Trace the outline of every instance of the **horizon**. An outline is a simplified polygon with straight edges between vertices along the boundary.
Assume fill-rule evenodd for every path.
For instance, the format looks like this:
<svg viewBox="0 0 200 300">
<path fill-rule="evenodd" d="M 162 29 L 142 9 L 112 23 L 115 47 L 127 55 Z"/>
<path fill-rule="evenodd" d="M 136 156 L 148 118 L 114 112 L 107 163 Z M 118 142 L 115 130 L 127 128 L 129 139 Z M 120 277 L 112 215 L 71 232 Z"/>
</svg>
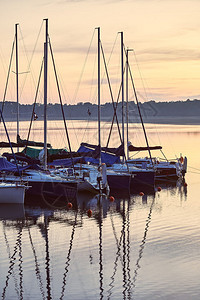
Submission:
<svg viewBox="0 0 200 300">
<path fill-rule="evenodd" d="M 142 103 L 140 104 L 148 104 L 148 102 L 163 103 L 167 103 L 188 102 L 200 101 L 200 99 L 187 99 L 183 100 L 169 101 L 164 101 L 154 100 L 152 99 Z M 87 101 L 84 102 L 82 101 L 78 102 L 73 104 L 63 103 L 63 105 L 68 105 L 68 106 L 85 104 L 98 105 L 97 103 L 94 103 Z M 12 103 L 17 104 L 15 100 L 6 100 L 5 103 Z M 49 103 L 46 105 L 60 105 L 60 103 L 59 102 L 55 102 L 53 103 Z M 19 103 L 19 105 L 33 105 L 34 103 L 34 102 L 32 103 Z M 106 103 L 101 103 L 101 105 L 111 104 L 112 106 L 112 102 L 104 102 Z M 129 101 L 132 103 L 133 102 L 136 106 L 136 102 L 133 100 Z M 43 105 L 43 103 L 37 103 L 36 101 L 36 104 Z M 122 102 L 121 99 L 118 103 L 118 104 Z M 0 103 L 3 103 L 3 101 L 0 101 Z M 115 101 L 114 103 L 116 103 Z M 126 106 L 126 103 L 125 104 Z"/>
<path fill-rule="evenodd" d="M 49 20 L 49 32 L 58 74 L 61 84 L 63 103 L 73 105 L 79 102 L 86 102 L 97 103 L 96 74 L 96 54 L 97 34 L 95 30 L 98 24 L 101 29 L 101 40 L 108 67 L 113 93 L 114 101 L 116 101 L 120 83 L 120 38 L 119 31 L 124 31 L 124 47 L 135 50 L 129 52 L 129 60 L 138 97 L 141 102 L 149 101 L 166 102 L 183 101 L 187 99 L 200 99 L 199 88 L 199 71 L 200 67 L 199 54 L 200 45 L 199 36 L 199 16 L 200 2 L 193 0 L 160 1 L 156 0 L 130 1 L 103 1 L 99 3 L 92 0 L 86 1 L 65 1 L 60 0 L 54 1 L 38 0 L 27 3 L 23 0 L 14 3 L 9 0 L 1 4 L 1 11 L 5 12 L 1 19 L 2 25 L 0 29 L 1 38 L 0 49 L 0 67 L 2 78 L 0 87 L 1 99 L 3 98 L 15 29 L 15 24 L 19 23 L 18 37 L 19 57 L 19 99 L 21 104 L 32 104 L 34 100 L 38 77 L 43 54 L 44 27 L 43 20 L 47 16 Z M 102 76 L 101 100 L 102 104 L 107 103 L 109 95 L 108 86 L 102 60 L 101 64 Z M 48 100 L 52 103 L 58 103 L 58 98 L 55 81 L 52 73 L 48 85 Z M 15 65 L 13 61 L 6 100 L 10 98 L 15 99 Z M 129 98 L 133 100 L 133 92 L 130 86 Z M 51 73 L 50 58 L 49 52 L 49 70 Z M 40 100 L 42 103 L 42 86 L 41 88 Z"/>
</svg>

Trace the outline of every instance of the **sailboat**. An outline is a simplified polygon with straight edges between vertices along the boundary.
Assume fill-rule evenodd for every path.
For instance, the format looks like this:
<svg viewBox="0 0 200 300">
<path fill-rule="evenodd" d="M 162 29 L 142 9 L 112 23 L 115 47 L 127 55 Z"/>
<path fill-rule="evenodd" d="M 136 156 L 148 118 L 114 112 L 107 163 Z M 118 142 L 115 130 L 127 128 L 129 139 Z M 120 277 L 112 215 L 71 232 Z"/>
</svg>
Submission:
<svg viewBox="0 0 200 300">
<path fill-rule="evenodd" d="M 127 154 L 128 160 L 127 158 L 127 163 L 130 168 L 136 167 L 140 169 L 144 168 L 148 170 L 154 169 L 155 173 L 155 181 L 164 181 L 168 180 L 173 181 L 182 178 L 184 179 L 185 175 L 187 171 L 187 157 L 183 158 L 181 154 L 180 158 L 169 160 L 167 159 L 162 151 L 162 146 L 154 146 L 150 147 L 148 141 L 146 132 L 142 116 L 140 109 L 137 95 L 128 59 L 128 54 L 129 48 L 126 52 L 127 64 L 126 62 L 127 80 L 126 78 L 127 84 L 127 91 L 128 89 L 128 73 L 130 73 L 133 89 L 140 118 L 145 138 L 147 146 L 145 147 L 137 147 L 133 146 L 129 140 L 128 131 L 128 106 L 127 109 Z M 148 151 L 150 157 L 136 158 L 134 159 L 129 157 L 129 152 L 133 152 Z M 160 160 L 160 159 L 156 157 L 152 157 L 151 150 L 160 150 L 164 156 L 164 159 Z M 128 105 L 128 94 L 127 96 L 127 107 Z"/>
<path fill-rule="evenodd" d="M 142 190 L 149 191 L 154 191 L 155 176 L 155 172 L 154 169 L 138 168 L 134 166 L 130 166 L 127 164 L 127 160 L 125 152 L 125 125 L 124 114 L 125 116 L 124 109 L 124 54 L 123 32 L 121 32 L 121 83 L 120 90 L 121 88 L 122 106 L 122 137 L 119 129 L 118 127 L 121 143 L 122 148 L 123 146 L 123 151 L 122 160 L 118 161 L 112 165 L 109 169 L 113 170 L 116 172 L 121 173 L 125 173 L 130 174 L 131 178 L 130 183 L 130 189 L 132 193 L 137 192 Z M 109 135 L 107 145 L 107 147 L 110 139 L 110 138 L 113 125 L 115 118 L 118 123 L 116 111 L 117 107 L 117 106 L 113 104 L 114 112 L 113 118 Z M 126 112 L 127 118 L 128 120 L 128 112 Z M 127 126 L 127 136 L 128 134 L 128 124 Z M 126 61 L 126 69 L 127 67 L 127 59 Z M 126 56 L 128 56 L 128 53 L 126 53 Z"/>
<path fill-rule="evenodd" d="M 98 34 L 98 145 L 96 146 L 84 143 L 82 143 L 78 151 L 82 152 L 86 154 L 89 152 L 94 154 L 93 157 L 88 157 L 90 158 L 85 157 L 85 161 L 91 164 L 82 164 L 81 167 L 84 170 L 89 172 L 93 177 L 95 181 L 99 182 L 100 185 L 104 185 L 108 184 L 111 193 L 116 193 L 123 192 L 130 193 L 130 185 L 131 175 L 125 172 L 118 172 L 109 168 L 107 168 L 105 159 L 108 154 L 104 152 L 104 148 L 101 144 L 101 106 L 100 83 L 100 52 L 101 46 L 100 31 L 100 27 L 97 28 Z"/>
<path fill-rule="evenodd" d="M 30 187 L 26 193 L 26 200 L 33 200 L 29 197 L 34 195 L 34 201 L 41 199 L 41 198 L 46 201 L 50 201 L 54 203 L 56 201 L 63 201 L 65 202 L 76 198 L 77 192 L 77 180 L 69 178 L 65 179 L 55 175 L 50 174 L 50 173 L 47 169 L 47 74 L 48 52 L 49 37 L 48 32 L 48 19 L 45 19 L 46 29 L 45 35 L 44 52 L 44 167 L 43 169 L 35 165 L 25 165 L 25 167 L 21 169 L 21 176 L 19 176 L 19 172 L 12 172 L 11 169 L 4 167 L 1 169 L 5 172 L 1 176 L 5 182 L 10 182 L 14 181 L 19 183 L 20 181 L 27 182 Z M 17 136 L 19 136 L 19 115 L 17 121 Z M 17 42 L 17 25 L 15 37 Z M 18 67 L 16 67 L 16 74 L 18 74 Z M 18 94 L 18 83 L 17 85 L 17 96 Z"/>
</svg>

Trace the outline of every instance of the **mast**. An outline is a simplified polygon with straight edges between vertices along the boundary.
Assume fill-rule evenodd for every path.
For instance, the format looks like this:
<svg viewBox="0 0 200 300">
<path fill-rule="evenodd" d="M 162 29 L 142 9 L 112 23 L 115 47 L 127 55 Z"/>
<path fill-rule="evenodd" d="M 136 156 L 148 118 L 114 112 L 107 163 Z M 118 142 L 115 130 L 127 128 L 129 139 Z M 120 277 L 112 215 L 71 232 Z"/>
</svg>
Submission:
<svg viewBox="0 0 200 300">
<path fill-rule="evenodd" d="M 48 19 L 44 19 L 46 27 L 45 30 L 45 35 L 44 52 L 44 165 L 45 171 L 47 168 L 47 77 L 48 59 Z"/>
<path fill-rule="evenodd" d="M 129 51 L 132 51 L 132 49 L 127 49 L 126 52 L 126 125 L 127 133 L 126 131 L 127 139 L 127 159 L 129 159 L 129 150 L 128 146 L 129 138 L 129 114 L 128 99 L 129 95 L 128 90 L 128 76 L 129 68 L 128 55 Z"/>
<path fill-rule="evenodd" d="M 101 106 L 100 99 L 100 43 L 101 45 L 100 36 L 100 27 L 97 28 L 98 32 L 98 138 L 99 154 L 99 165 L 101 165 L 101 127 L 100 129 L 101 121 L 101 108 L 100 104 Z"/>
<path fill-rule="evenodd" d="M 18 68 L 18 33 L 17 29 L 19 24 L 17 24 L 19 23 L 15 24 L 15 42 L 16 58 L 16 90 L 17 106 L 17 136 L 19 136 L 19 90 L 18 77 L 19 73 Z M 18 153 L 19 151 L 19 146 L 17 149 Z"/>
<path fill-rule="evenodd" d="M 124 143 L 125 139 L 124 134 L 124 59 L 123 52 L 124 54 L 123 49 L 123 32 L 120 32 L 121 36 L 121 88 L 122 110 L 122 135 L 123 151 L 124 149 Z M 123 163 L 125 159 L 125 158 L 123 155 Z M 125 151 L 124 152 L 125 154 Z"/>
</svg>

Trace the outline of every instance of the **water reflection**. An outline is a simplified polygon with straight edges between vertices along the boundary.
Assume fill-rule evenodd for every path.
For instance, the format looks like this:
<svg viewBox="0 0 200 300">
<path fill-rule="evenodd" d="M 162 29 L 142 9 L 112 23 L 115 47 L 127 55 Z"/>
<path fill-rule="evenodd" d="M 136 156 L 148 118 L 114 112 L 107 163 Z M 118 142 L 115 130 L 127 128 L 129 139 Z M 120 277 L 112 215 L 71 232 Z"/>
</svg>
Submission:
<svg viewBox="0 0 200 300">
<path fill-rule="evenodd" d="M 187 199 L 187 185 L 185 181 L 186 180 L 176 180 L 178 181 L 161 182 L 156 183 L 156 189 L 160 188 L 159 187 L 163 190 L 166 190 L 173 196 L 177 194 L 180 196 L 180 200 L 182 200 L 186 201 Z"/>
<path fill-rule="evenodd" d="M 25 291 L 27 291 L 26 280 L 25 276 L 27 265 L 27 258 L 23 250 L 23 240 L 30 245 L 29 255 L 32 256 L 36 281 L 38 287 L 38 291 L 34 291 L 36 296 L 39 295 L 44 299 L 54 299 L 56 294 L 56 299 L 66 299 L 69 292 L 69 283 L 71 272 L 76 273 L 72 259 L 72 253 L 74 249 L 74 243 L 77 238 L 76 232 L 85 229 L 84 224 L 89 219 L 88 214 L 89 208 L 92 212 L 90 220 L 95 222 L 98 231 L 98 262 L 95 261 L 91 252 L 89 255 L 89 262 L 94 268 L 98 268 L 98 299 L 115 297 L 116 288 L 121 284 L 121 299 L 132 299 L 136 286 L 138 276 L 142 266 L 141 262 L 144 252 L 154 208 L 159 212 L 160 206 L 154 201 L 159 194 L 156 190 L 157 193 L 140 195 L 131 195 L 127 197 L 116 198 L 114 202 L 104 195 L 99 195 L 92 197 L 85 194 L 79 194 L 71 210 L 66 207 L 61 209 L 49 207 L 37 207 L 13 205 L 1 205 L 1 223 L 3 231 L 7 254 L 7 258 L 3 257 L 3 260 L 8 262 L 7 272 L 3 272 L 4 280 L 0 283 L 2 287 L 2 299 L 6 299 L 16 297 L 22 299 L 26 299 Z M 66 250 L 65 241 L 62 244 L 62 256 L 65 256 L 64 263 L 58 269 L 60 274 L 59 279 L 61 284 L 55 287 L 54 268 L 54 255 L 51 253 L 55 246 L 52 241 L 52 235 L 50 234 L 55 228 L 50 224 L 59 225 L 57 235 L 61 234 L 61 229 L 67 228 L 69 244 Z M 134 258 L 137 243 L 133 243 L 133 212 L 141 210 L 143 207 L 145 212 L 141 221 L 146 223 L 142 233 L 138 252 Z M 177 183 L 176 185 L 164 184 L 161 185 L 162 189 L 174 194 L 180 195 L 180 199 L 187 199 L 187 187 L 182 184 Z M 108 242 L 107 238 L 113 235 L 114 243 L 111 250 L 113 254 L 109 259 L 110 273 L 109 278 L 107 267 L 104 261 L 104 257 L 106 254 L 104 249 Z M 44 242 L 44 247 L 40 249 L 40 240 L 31 234 L 39 232 Z M 16 240 L 13 247 L 13 240 L 10 228 L 15 229 Z M 111 226 L 108 230 L 106 223 L 109 219 Z M 10 293 L 12 284 L 15 287 L 10 298 Z M 121 276 L 121 283 L 119 283 L 119 273 Z M 41 259 L 44 259 L 44 264 L 41 263 Z M 84 268 L 82 271 L 84 279 Z M 108 233 L 106 238 L 104 233 Z M 81 256 L 77 259 L 82 259 Z M 55 292 L 54 289 L 59 290 Z"/>
<path fill-rule="evenodd" d="M 77 213 L 76 211 L 75 217 L 74 224 L 73 224 L 71 236 L 70 240 L 70 244 L 68 252 L 66 259 L 64 272 L 63 277 L 62 283 L 63 282 L 61 293 L 60 299 L 63 299 L 65 292 L 66 285 L 67 281 L 67 276 L 69 269 L 70 263 L 70 259 L 72 250 L 73 242 L 75 231 L 75 230 L 77 223 Z"/>
<path fill-rule="evenodd" d="M 141 267 L 140 262 L 143 256 L 143 254 L 147 237 L 147 235 L 149 228 L 151 220 L 153 208 L 155 202 L 155 198 L 154 198 L 150 206 L 150 208 L 149 213 L 147 218 L 145 227 L 144 234 L 142 241 L 140 245 L 138 256 L 135 266 L 134 275 L 131 284 L 132 288 L 131 293 L 133 293 L 136 285 L 137 275 L 138 277 L 138 272 Z"/>
<path fill-rule="evenodd" d="M 40 270 L 40 268 L 38 260 L 36 253 L 35 246 L 34 248 L 33 240 L 31 234 L 29 225 L 28 227 L 27 225 L 28 229 L 28 233 L 31 246 L 31 248 L 33 253 L 35 265 L 35 269 L 36 277 L 39 283 L 40 293 L 42 297 L 42 299 L 45 299 L 45 294 L 43 285 L 42 280 L 42 276 Z"/>
<path fill-rule="evenodd" d="M 0 219 L 9 220 L 16 220 L 25 218 L 24 205 L 25 204 L 0 204 Z"/>
<path fill-rule="evenodd" d="M 6 241 L 8 254 L 9 258 L 9 263 L 8 272 L 6 276 L 5 285 L 2 292 L 2 299 L 5 299 L 6 293 L 11 276 L 15 277 L 14 278 L 15 283 L 15 287 L 17 294 L 18 296 L 19 294 L 20 299 L 23 299 L 23 280 L 22 263 L 22 259 L 21 242 L 22 232 L 22 228 L 21 224 L 18 223 L 18 228 L 17 237 L 14 248 L 13 254 L 11 255 L 7 237 L 6 234 L 5 230 L 4 232 L 4 236 Z M 16 257 L 18 252 L 19 256 L 19 263 L 18 267 L 19 271 L 19 286 L 18 288 L 16 277 L 17 276 L 13 270 L 16 262 Z"/>
</svg>

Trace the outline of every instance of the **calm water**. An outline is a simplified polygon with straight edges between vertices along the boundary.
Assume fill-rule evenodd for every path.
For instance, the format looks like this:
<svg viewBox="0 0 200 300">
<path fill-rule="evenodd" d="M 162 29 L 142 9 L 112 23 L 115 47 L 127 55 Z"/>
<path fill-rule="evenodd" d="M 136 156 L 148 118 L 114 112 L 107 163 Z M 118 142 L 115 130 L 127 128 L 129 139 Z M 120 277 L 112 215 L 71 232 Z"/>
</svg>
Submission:
<svg viewBox="0 0 200 300">
<path fill-rule="evenodd" d="M 168 158 L 178 157 L 181 153 L 188 158 L 188 172 L 186 176 L 187 188 L 177 182 L 173 185 L 162 185 L 162 190 L 152 195 L 130 195 L 130 197 L 115 197 L 115 201 L 111 202 L 106 198 L 93 197 L 79 195 L 71 211 L 66 208 L 23 206 L 0 206 L 0 243 L 1 247 L 0 266 L 0 290 L 2 299 L 138 299 L 152 300 L 157 299 L 200 299 L 200 201 L 199 197 L 200 185 L 200 161 L 199 157 L 200 135 L 200 126 L 146 125 L 151 144 L 161 144 L 165 153 Z M 73 149 L 77 149 L 79 141 L 92 141 L 96 131 L 95 123 L 83 124 L 77 121 L 70 125 L 69 131 Z M 50 122 L 52 146 L 61 147 L 65 146 L 65 134 L 60 130 L 61 122 Z M 142 132 L 133 124 L 130 130 L 133 144 L 138 145 L 143 142 Z M 42 126 L 39 122 L 35 125 L 35 132 L 32 137 L 41 141 L 41 130 Z M 21 124 L 21 137 L 26 138 L 27 122 Z M 8 124 L 12 140 L 15 129 L 13 124 Z M 112 145 L 117 142 L 117 133 L 112 139 Z M 92 209 L 92 217 L 88 216 L 88 209 Z M 107 134 L 103 133 L 101 138 L 105 139 Z M 83 128 L 87 126 L 87 133 Z"/>
</svg>

